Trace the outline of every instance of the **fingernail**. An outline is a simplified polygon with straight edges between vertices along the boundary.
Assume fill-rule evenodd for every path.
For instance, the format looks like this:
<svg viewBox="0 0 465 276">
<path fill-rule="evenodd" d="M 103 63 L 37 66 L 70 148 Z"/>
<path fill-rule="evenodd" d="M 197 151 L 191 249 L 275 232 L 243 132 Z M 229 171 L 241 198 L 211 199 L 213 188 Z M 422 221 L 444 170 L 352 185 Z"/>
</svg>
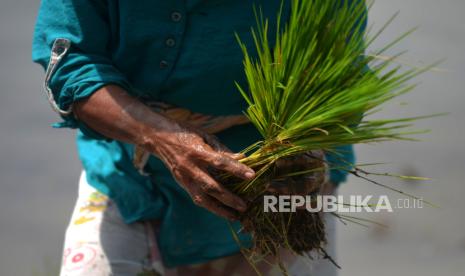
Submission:
<svg viewBox="0 0 465 276">
<path fill-rule="evenodd" d="M 254 172 L 248 171 L 250 172 L 246 172 L 245 175 L 246 178 L 251 179 L 255 177 L 255 172 Z"/>
</svg>

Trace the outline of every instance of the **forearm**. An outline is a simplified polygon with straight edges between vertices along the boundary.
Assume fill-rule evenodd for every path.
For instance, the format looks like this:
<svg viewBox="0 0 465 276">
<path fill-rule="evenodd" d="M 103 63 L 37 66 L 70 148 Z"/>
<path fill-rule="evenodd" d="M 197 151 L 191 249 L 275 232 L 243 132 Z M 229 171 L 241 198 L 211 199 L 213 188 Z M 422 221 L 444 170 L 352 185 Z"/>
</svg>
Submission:
<svg viewBox="0 0 465 276">
<path fill-rule="evenodd" d="M 131 96 L 119 86 L 113 85 L 108 85 L 98 90 L 89 97 L 83 100 L 77 101 L 74 105 L 74 112 L 77 118 L 94 130 L 109 138 L 114 139 L 144 147 L 149 147 L 150 141 L 153 141 L 153 136 L 158 134 L 162 135 L 168 129 L 176 128 L 177 124 L 169 119 L 153 111 L 137 99 Z"/>
<path fill-rule="evenodd" d="M 234 159 L 234 154 L 225 152 L 219 152 L 215 150 L 200 136 L 196 132 L 192 132 L 173 121 L 153 111 L 121 88 L 110 84 L 100 89 L 84 100 L 75 102 L 74 109 L 75 115 L 83 122 L 93 129 L 108 137 L 141 146 L 161 159 L 177 181 L 191 196 L 194 202 L 221 216 L 231 219 L 237 219 L 236 211 L 245 211 L 247 205 L 243 200 L 224 187 L 208 174 L 208 166 L 227 172 L 244 179 L 252 179 L 255 174 L 253 170 Z"/>
</svg>

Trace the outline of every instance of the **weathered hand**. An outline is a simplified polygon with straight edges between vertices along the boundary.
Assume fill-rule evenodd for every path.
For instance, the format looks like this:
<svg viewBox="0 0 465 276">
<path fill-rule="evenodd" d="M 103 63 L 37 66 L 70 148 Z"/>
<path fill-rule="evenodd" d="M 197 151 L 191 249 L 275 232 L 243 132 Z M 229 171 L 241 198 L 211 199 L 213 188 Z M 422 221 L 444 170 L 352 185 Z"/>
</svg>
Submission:
<svg viewBox="0 0 465 276">
<path fill-rule="evenodd" d="M 107 85 L 95 92 L 92 96 L 76 102 L 74 106 L 74 113 L 78 119 L 82 121 L 95 130 L 107 137 L 136 145 L 157 156 L 164 162 L 178 182 L 191 196 L 194 202 L 221 216 L 232 219 L 236 218 L 237 211 L 244 211 L 247 207 L 243 200 L 222 186 L 206 170 L 212 167 L 218 170 L 230 173 L 242 179 L 252 179 L 255 174 L 253 170 L 237 161 L 243 156 L 231 153 L 220 143 L 211 136 L 189 129 L 162 115 L 155 112 L 136 98 L 131 96 L 123 89 L 114 85 Z"/>
<path fill-rule="evenodd" d="M 307 195 L 313 192 L 320 191 L 323 185 L 326 181 L 327 170 L 327 166 L 324 161 L 324 152 L 320 150 L 306 153 L 296 156 L 281 159 L 276 162 L 274 179 L 270 181 L 267 187 L 267 191 L 280 194 L 289 195 Z M 284 177 L 287 174 L 304 171 L 308 171 L 309 170 L 315 170 L 315 171 L 304 174 L 294 176 Z"/>
<path fill-rule="evenodd" d="M 158 131 L 154 139 L 155 143 L 150 143 L 152 147 L 151 151 L 157 156 L 162 159 L 177 181 L 190 195 L 193 199 L 194 203 L 207 209 L 218 215 L 234 220 L 238 218 L 238 212 L 242 212 L 246 210 L 247 206 L 245 202 L 239 197 L 218 183 L 209 172 L 209 168 L 230 173 L 235 176 L 247 180 L 252 179 L 255 175 L 253 170 L 238 161 L 243 155 L 232 153 L 213 136 L 173 123 L 169 128 L 162 132 Z"/>
</svg>

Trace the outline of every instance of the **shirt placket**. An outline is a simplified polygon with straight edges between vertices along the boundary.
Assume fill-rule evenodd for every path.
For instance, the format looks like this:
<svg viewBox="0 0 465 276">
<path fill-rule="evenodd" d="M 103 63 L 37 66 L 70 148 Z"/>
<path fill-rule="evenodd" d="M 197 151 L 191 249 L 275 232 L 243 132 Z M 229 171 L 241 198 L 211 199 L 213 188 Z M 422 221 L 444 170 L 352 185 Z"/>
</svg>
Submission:
<svg viewBox="0 0 465 276">
<path fill-rule="evenodd" d="M 167 11 L 166 17 L 169 23 L 163 42 L 164 54 L 160 56 L 159 67 L 160 70 L 164 76 L 164 82 L 171 75 L 175 67 L 183 39 L 184 34 L 186 29 L 187 19 L 187 13 L 185 1 L 173 1 L 173 8 Z"/>
</svg>

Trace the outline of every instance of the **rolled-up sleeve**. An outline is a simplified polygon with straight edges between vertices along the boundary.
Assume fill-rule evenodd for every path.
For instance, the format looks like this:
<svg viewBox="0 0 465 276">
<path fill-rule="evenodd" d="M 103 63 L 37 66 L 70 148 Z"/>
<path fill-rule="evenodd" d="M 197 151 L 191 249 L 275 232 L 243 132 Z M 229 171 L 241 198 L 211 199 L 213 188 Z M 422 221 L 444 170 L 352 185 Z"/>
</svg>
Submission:
<svg viewBox="0 0 465 276">
<path fill-rule="evenodd" d="M 71 44 L 70 49 L 58 65 L 50 79 L 49 86 L 58 107 L 63 110 L 69 109 L 75 101 L 88 97 L 98 89 L 109 84 L 115 84 L 129 90 L 129 85 L 124 75 L 113 65 L 109 48 L 111 44 L 111 34 L 108 11 L 105 0 L 43 0 L 40 7 L 34 33 L 32 55 L 33 61 L 42 65 L 45 69 L 48 65 L 51 55 L 52 46 L 55 40 L 60 38 L 69 40 Z M 83 132 L 96 138 L 105 138 L 91 130 L 71 114 L 67 116 L 62 116 L 65 121 L 59 125 L 75 128 L 79 127 Z"/>
</svg>

